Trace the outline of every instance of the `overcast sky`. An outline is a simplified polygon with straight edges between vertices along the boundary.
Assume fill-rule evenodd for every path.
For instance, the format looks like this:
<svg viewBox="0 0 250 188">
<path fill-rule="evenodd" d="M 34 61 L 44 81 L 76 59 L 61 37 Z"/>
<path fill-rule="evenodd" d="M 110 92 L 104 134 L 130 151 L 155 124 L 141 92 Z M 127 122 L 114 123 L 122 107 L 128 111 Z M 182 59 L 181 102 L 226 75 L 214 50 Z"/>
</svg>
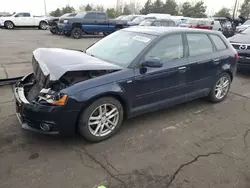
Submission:
<svg viewBox="0 0 250 188">
<path fill-rule="evenodd" d="M 44 0 L 1 0 L 0 8 L 0 12 L 5 11 L 10 12 L 27 11 L 31 12 L 36 15 L 39 15 L 44 14 Z M 97 4 L 102 4 L 105 8 L 108 7 L 114 7 L 116 3 L 116 0 L 46 0 L 47 8 L 47 12 L 49 12 L 59 7 L 65 6 L 68 3 L 76 8 L 80 6 L 78 5 L 90 3 Z M 204 0 L 204 1 L 208 8 L 208 13 L 212 14 L 217 11 L 222 7 L 224 6 L 230 8 L 232 8 L 234 4 L 235 0 Z M 138 0 L 142 6 L 144 4 L 146 0 Z M 187 1 L 185 0 L 176 0 L 179 3 Z M 123 0 L 123 2 L 128 2 L 131 0 Z M 194 2 L 196 0 L 190 0 L 190 2 Z"/>
</svg>

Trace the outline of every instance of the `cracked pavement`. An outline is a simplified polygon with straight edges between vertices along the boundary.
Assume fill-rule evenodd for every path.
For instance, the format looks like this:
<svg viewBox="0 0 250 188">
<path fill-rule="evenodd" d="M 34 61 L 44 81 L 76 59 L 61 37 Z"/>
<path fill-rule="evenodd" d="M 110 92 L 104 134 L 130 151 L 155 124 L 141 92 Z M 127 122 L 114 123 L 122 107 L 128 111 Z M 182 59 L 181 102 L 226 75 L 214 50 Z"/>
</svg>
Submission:
<svg viewBox="0 0 250 188">
<path fill-rule="evenodd" d="M 226 100 L 219 104 L 212 104 L 203 99 L 197 100 L 170 108 L 147 114 L 125 121 L 119 132 L 113 138 L 97 144 L 90 144 L 80 137 L 66 138 L 55 136 L 46 136 L 28 132 L 21 130 L 15 115 L 15 109 L 12 90 L 12 86 L 0 86 L 1 95 L 0 100 L 0 188 L 25 188 L 29 187 L 36 188 L 44 187 L 51 188 L 57 187 L 66 188 L 94 188 L 101 184 L 105 185 L 109 188 L 209 188 L 250 188 L 250 161 L 249 157 L 250 151 L 250 123 L 249 119 L 250 113 L 250 72 L 239 72 L 234 80 L 230 92 Z M 83 49 L 99 39 L 94 37 L 77 40 L 61 36 L 52 36 L 49 31 L 29 30 L 0 30 L 0 78 L 19 76 L 31 71 L 30 61 L 32 51 L 38 47 L 58 47 L 78 49 Z"/>
</svg>

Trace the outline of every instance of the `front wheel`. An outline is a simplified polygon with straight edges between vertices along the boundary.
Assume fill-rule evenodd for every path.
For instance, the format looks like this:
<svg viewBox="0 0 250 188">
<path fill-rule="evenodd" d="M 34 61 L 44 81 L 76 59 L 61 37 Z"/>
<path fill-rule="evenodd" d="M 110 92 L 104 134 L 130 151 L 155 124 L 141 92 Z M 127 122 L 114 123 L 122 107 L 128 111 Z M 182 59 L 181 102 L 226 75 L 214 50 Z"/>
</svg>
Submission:
<svg viewBox="0 0 250 188">
<path fill-rule="evenodd" d="M 211 91 L 210 90 L 209 99 L 210 101 L 216 103 L 223 101 L 226 97 L 229 91 L 231 84 L 231 78 L 229 74 L 227 73 L 221 73 L 223 74 L 219 75 Z"/>
<path fill-rule="evenodd" d="M 70 37 L 71 35 L 71 33 L 66 31 L 64 33 L 65 36 Z"/>
<path fill-rule="evenodd" d="M 84 110 L 84 111 L 80 116 L 79 122 L 78 126 L 80 134 L 84 137 L 89 141 L 94 142 L 99 142 L 104 140 L 110 137 L 114 134 L 115 134 L 121 125 L 123 118 L 124 113 L 123 108 L 120 102 L 117 100 L 111 97 L 104 97 L 97 100 Z"/>
<path fill-rule="evenodd" d="M 58 34 L 59 32 L 57 27 L 53 28 L 51 28 L 50 31 L 52 34 Z"/>
<path fill-rule="evenodd" d="M 80 39 L 81 38 L 83 33 L 81 29 L 79 28 L 74 28 L 71 32 L 71 36 L 76 39 Z"/>
<path fill-rule="evenodd" d="M 10 21 L 6 21 L 4 24 L 5 28 L 8 29 L 14 29 L 14 24 Z"/>
</svg>

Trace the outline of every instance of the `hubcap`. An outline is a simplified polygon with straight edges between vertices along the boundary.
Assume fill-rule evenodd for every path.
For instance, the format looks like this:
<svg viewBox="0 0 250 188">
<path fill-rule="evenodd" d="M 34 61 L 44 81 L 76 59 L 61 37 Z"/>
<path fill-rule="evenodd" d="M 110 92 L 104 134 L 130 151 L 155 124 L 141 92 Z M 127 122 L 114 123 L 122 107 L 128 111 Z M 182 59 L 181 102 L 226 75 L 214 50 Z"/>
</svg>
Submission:
<svg viewBox="0 0 250 188">
<path fill-rule="evenodd" d="M 7 28 L 12 29 L 10 28 L 14 28 L 13 27 L 12 23 L 8 22 L 7 24 Z"/>
<path fill-rule="evenodd" d="M 41 29 L 46 29 L 47 25 L 43 23 L 41 25 Z"/>
<path fill-rule="evenodd" d="M 219 79 L 216 84 L 215 91 L 215 95 L 217 99 L 221 99 L 227 94 L 229 87 L 229 81 L 227 77 L 223 77 Z"/>
<path fill-rule="evenodd" d="M 118 110 L 114 105 L 110 104 L 103 104 L 96 108 L 92 113 L 88 121 L 88 127 L 92 135 L 96 136 L 101 137 L 105 136 L 109 134 L 114 130 L 118 123 L 119 119 L 119 112 Z"/>
<path fill-rule="evenodd" d="M 81 33 L 80 35 L 80 31 L 75 31 L 75 35 L 77 38 L 80 37 Z"/>
</svg>

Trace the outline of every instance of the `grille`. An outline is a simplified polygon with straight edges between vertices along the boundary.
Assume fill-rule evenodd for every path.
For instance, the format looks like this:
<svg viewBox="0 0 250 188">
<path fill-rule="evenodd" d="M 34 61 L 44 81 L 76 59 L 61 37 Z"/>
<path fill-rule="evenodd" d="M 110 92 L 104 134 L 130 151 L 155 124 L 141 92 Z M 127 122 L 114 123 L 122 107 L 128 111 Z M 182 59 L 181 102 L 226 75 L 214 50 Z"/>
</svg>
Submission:
<svg viewBox="0 0 250 188">
<path fill-rule="evenodd" d="M 247 46 L 247 48 L 245 49 L 243 48 L 242 50 L 250 50 L 250 45 L 240 44 L 232 44 L 233 47 L 238 50 L 241 50 L 240 47 L 240 46 L 244 45 L 242 46 Z"/>
</svg>

